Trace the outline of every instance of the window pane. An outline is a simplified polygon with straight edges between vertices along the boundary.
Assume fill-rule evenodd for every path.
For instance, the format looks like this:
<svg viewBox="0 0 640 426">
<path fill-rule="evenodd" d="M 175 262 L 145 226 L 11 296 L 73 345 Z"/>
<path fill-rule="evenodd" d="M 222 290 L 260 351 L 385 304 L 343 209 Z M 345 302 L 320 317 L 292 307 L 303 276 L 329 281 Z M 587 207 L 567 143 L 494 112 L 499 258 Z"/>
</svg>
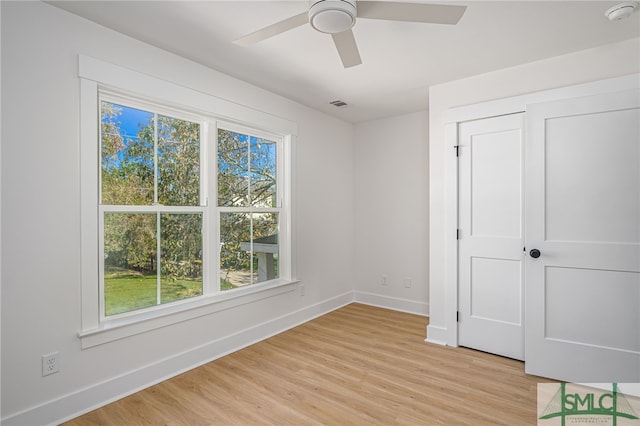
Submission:
<svg viewBox="0 0 640 426">
<path fill-rule="evenodd" d="M 247 285 L 252 283 L 251 270 L 251 254 L 246 248 L 246 244 L 250 239 L 251 213 L 222 213 L 220 216 L 220 240 L 221 244 L 220 257 L 220 281 L 221 289 L 225 290 L 241 286 Z"/>
<path fill-rule="evenodd" d="M 279 274 L 278 259 L 278 213 L 221 213 L 221 229 L 220 276 L 221 289 L 225 290 L 278 278 Z"/>
<path fill-rule="evenodd" d="M 253 244 L 252 251 L 254 278 L 256 282 L 261 282 L 277 278 L 279 277 L 278 256 L 279 252 L 278 245 L 278 213 L 253 213 Z"/>
<path fill-rule="evenodd" d="M 196 206 L 200 204 L 200 125 L 196 123 L 159 115 L 158 124 L 158 201 L 161 205 L 180 206 Z"/>
<path fill-rule="evenodd" d="M 218 205 L 226 207 L 244 207 L 248 206 L 261 207 L 272 207 L 276 206 L 277 187 L 276 183 L 277 173 L 277 143 L 272 141 L 242 134 L 219 128 L 218 135 Z"/>
<path fill-rule="evenodd" d="M 156 228 L 156 214 L 121 213 L 104 213 L 104 281 L 105 315 L 107 316 L 156 305 L 157 301 Z"/>
<path fill-rule="evenodd" d="M 249 183 L 248 162 L 249 157 L 248 140 L 247 136 L 219 128 L 218 135 L 218 205 L 228 207 L 243 207 L 248 205 L 248 187 Z"/>
<path fill-rule="evenodd" d="M 101 102 L 101 162 L 102 204 L 115 205 L 149 205 L 153 203 L 154 197 L 154 166 L 153 161 L 154 153 L 154 126 L 152 113 L 117 104 Z"/>
<path fill-rule="evenodd" d="M 160 214 L 161 235 L 161 303 L 167 303 L 192 297 L 202 295 L 202 214 Z"/>
<path fill-rule="evenodd" d="M 275 142 L 255 137 L 251 137 L 251 147 L 250 145 L 251 156 L 250 191 L 249 195 L 251 207 L 276 207 L 277 188 L 276 183 L 277 174 L 276 165 L 277 144 Z"/>
</svg>

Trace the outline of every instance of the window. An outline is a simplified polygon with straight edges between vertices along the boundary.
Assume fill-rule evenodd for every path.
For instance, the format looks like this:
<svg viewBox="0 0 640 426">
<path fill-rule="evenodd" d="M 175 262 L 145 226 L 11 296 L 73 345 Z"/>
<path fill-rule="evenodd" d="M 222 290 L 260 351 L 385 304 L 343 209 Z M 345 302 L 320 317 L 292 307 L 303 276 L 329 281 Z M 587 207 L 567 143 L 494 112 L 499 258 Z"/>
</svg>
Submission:
<svg viewBox="0 0 640 426">
<path fill-rule="evenodd" d="M 295 282 L 291 244 L 290 159 L 295 125 L 284 120 L 195 91 L 93 59 L 80 56 L 81 93 L 82 291 L 82 329 L 79 333 L 84 348 L 290 290 Z"/>
<path fill-rule="evenodd" d="M 205 210 L 205 196 L 201 184 L 205 170 L 201 166 L 201 141 L 205 140 L 203 119 L 183 116 L 177 119 L 175 112 L 161 112 L 159 107 L 138 104 L 103 94 L 100 99 L 100 204 L 101 289 L 103 316 L 107 317 L 203 295 L 203 222 Z"/>
<path fill-rule="evenodd" d="M 276 142 L 277 137 L 257 136 L 255 132 L 225 126 L 219 128 L 217 145 L 218 161 L 217 197 L 220 214 L 220 277 L 222 290 L 278 278 L 279 272 L 279 258 L 278 241 L 280 217 L 282 209 L 278 191 L 278 163 L 280 143 Z"/>
</svg>

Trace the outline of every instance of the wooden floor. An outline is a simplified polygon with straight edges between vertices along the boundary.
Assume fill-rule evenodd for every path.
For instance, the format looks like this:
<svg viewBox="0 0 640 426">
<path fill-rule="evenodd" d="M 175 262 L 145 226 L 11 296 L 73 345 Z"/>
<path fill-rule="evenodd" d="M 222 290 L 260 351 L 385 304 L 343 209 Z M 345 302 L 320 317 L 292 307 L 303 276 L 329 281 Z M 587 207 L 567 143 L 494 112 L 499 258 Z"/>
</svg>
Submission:
<svg viewBox="0 0 640 426">
<path fill-rule="evenodd" d="M 536 425 L 536 383 L 550 380 L 525 375 L 521 362 L 463 348 L 450 348 L 423 342 L 428 318 L 357 304 L 352 304 L 264 341 L 190 371 L 68 422 L 68 425 L 345 425 Z"/>
</svg>

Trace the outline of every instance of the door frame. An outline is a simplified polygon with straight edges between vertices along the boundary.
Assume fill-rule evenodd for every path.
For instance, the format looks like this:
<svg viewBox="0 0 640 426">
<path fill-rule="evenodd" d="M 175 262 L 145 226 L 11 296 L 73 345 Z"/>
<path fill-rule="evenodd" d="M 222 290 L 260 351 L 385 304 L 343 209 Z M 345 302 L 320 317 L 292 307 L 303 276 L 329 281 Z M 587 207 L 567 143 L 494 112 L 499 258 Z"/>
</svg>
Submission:
<svg viewBox="0 0 640 426">
<path fill-rule="evenodd" d="M 458 160 L 456 153 L 458 142 L 458 128 L 460 123 L 475 120 L 526 112 L 528 104 L 532 104 L 585 96 L 585 91 L 590 95 L 595 95 L 633 89 L 640 89 L 640 74 L 632 74 L 624 76 L 548 90 L 449 109 L 445 115 L 445 211 L 445 316 L 444 327 L 428 327 L 427 341 L 454 347 L 458 347 L 458 329 L 457 322 L 458 300 L 458 243 L 457 236 L 459 211 Z M 523 149 L 527 142 L 525 138 L 523 142 Z M 526 324 L 523 325 L 526 334 Z"/>
</svg>

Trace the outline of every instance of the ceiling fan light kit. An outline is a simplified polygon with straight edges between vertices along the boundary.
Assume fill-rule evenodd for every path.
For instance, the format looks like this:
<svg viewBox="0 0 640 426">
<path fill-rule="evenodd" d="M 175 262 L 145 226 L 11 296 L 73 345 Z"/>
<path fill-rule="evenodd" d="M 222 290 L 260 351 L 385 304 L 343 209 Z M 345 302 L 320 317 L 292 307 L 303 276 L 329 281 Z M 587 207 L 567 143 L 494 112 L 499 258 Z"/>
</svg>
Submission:
<svg viewBox="0 0 640 426">
<path fill-rule="evenodd" d="M 624 2 L 610 8 L 605 12 L 605 16 L 611 21 L 615 21 L 624 19 L 630 16 L 638 7 L 638 3 L 629 1 L 630 2 Z"/>
<path fill-rule="evenodd" d="M 342 32 L 352 28 L 355 23 L 357 12 L 355 0 L 341 0 L 337 1 L 311 0 L 308 13 L 311 26 L 318 31 L 323 33 L 334 34 Z"/>
</svg>

